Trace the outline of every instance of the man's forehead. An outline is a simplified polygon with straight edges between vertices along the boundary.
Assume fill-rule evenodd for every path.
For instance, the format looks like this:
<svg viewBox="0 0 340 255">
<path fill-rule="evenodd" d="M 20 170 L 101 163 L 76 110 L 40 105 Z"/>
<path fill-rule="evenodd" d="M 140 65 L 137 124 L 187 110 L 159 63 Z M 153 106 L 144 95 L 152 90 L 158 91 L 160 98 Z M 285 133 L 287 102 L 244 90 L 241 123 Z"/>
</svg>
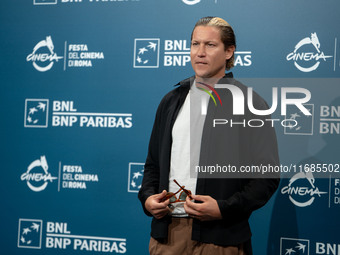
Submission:
<svg viewBox="0 0 340 255">
<path fill-rule="evenodd" d="M 221 34 L 219 29 L 215 27 L 211 26 L 199 26 L 194 29 L 192 37 L 192 40 L 201 41 L 221 41 Z"/>
</svg>

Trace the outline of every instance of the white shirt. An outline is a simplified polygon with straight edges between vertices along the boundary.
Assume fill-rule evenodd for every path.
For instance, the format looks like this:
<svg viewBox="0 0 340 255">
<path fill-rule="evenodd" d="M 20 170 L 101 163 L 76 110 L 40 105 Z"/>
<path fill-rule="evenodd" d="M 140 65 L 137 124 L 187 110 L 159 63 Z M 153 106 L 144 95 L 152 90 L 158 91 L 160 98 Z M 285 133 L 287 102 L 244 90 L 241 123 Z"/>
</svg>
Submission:
<svg viewBox="0 0 340 255">
<path fill-rule="evenodd" d="M 197 174 L 194 167 L 197 166 L 199 162 L 200 149 L 202 136 L 203 127 L 206 116 L 201 114 L 202 99 L 206 103 L 210 96 L 196 87 L 196 83 L 194 82 L 178 114 L 172 130 L 172 142 L 171 155 L 169 179 L 169 191 L 174 193 L 178 191 L 180 187 L 172 180 L 176 179 L 179 184 L 192 192 L 192 194 L 195 194 L 197 179 Z M 174 209 L 172 212 L 172 216 L 177 217 L 184 217 L 188 216 L 183 208 L 184 202 L 179 202 L 177 203 L 172 203 Z M 178 199 L 181 192 L 180 192 L 175 195 Z"/>
</svg>

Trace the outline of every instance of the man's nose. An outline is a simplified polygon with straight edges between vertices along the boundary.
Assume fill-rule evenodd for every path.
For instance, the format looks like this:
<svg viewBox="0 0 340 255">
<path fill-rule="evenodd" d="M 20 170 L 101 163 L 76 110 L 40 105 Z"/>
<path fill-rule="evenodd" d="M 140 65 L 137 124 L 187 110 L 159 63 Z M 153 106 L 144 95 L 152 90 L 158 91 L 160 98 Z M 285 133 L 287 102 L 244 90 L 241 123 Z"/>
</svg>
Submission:
<svg viewBox="0 0 340 255">
<path fill-rule="evenodd" d="M 204 45 L 200 45 L 198 51 L 197 56 L 200 57 L 204 57 L 206 54 Z"/>
</svg>

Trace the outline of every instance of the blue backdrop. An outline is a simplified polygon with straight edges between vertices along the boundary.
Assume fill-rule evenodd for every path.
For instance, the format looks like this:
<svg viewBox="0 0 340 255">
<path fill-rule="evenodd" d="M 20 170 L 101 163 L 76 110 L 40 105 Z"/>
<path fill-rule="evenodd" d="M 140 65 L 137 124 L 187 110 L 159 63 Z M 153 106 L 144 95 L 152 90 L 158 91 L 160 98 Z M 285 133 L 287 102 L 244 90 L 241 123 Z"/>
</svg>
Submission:
<svg viewBox="0 0 340 255">
<path fill-rule="evenodd" d="M 313 115 L 310 119 L 297 113 L 287 108 L 287 118 L 298 118 L 299 125 L 293 128 L 275 124 L 279 143 L 281 165 L 292 168 L 312 164 L 325 170 L 322 177 L 291 172 L 283 176 L 279 189 L 267 205 L 254 213 L 251 219 L 254 253 L 258 255 L 340 254 L 339 219 L 340 197 L 339 158 L 340 108 L 339 15 L 340 5 L 339 1 L 303 1 L 197 0 L 31 0 L 27 1 L 5 0 L 0 2 L 0 51 L 1 83 L 0 90 L 1 148 L 0 215 L 1 223 L 0 254 L 96 254 L 104 253 L 147 254 L 151 219 L 143 214 L 137 195 L 143 174 L 143 165 L 156 109 L 161 99 L 178 81 L 193 75 L 189 57 L 191 31 L 196 21 L 203 16 L 219 16 L 227 20 L 235 30 L 237 42 L 234 76 L 253 88 L 271 104 L 271 87 L 298 87 L 308 89 L 313 96 L 306 106 Z M 284 118 L 278 109 L 272 116 L 279 119 Z"/>
</svg>

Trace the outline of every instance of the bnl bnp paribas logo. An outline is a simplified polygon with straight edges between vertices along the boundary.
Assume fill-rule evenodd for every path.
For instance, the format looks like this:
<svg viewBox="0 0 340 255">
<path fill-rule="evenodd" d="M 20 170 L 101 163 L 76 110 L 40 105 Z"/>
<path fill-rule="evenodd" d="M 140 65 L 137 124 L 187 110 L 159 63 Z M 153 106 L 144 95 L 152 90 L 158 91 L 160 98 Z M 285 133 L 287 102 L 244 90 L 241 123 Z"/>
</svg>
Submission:
<svg viewBox="0 0 340 255">
<path fill-rule="evenodd" d="M 162 40 L 159 38 L 135 38 L 134 43 L 134 53 L 133 68 L 159 68 L 160 66 L 169 67 L 184 67 L 190 64 L 190 41 L 186 40 Z M 235 51 L 235 60 L 234 65 L 237 66 L 247 67 L 252 65 L 252 59 L 251 61 L 252 51 Z"/>
<path fill-rule="evenodd" d="M 305 239 L 299 239 L 282 237 L 280 241 L 280 255 L 309 255 L 310 249 L 310 244 L 309 240 Z"/>
<path fill-rule="evenodd" d="M 299 41 L 296 45 L 293 51 L 286 56 L 286 61 L 293 61 L 296 68 L 302 72 L 311 72 L 317 70 L 320 64 L 327 61 L 328 59 L 334 57 L 330 55 L 326 55 L 321 49 L 321 45 L 317 33 L 311 33 L 311 37 L 306 37 Z M 335 62 L 334 64 L 334 72 L 335 70 Z"/>
<path fill-rule="evenodd" d="M 74 101 L 68 101 L 52 100 L 52 107 L 50 123 L 52 127 L 69 127 L 92 128 L 131 128 L 133 124 L 132 121 L 132 113 L 109 113 L 87 112 L 79 112 L 75 107 Z M 25 107 L 24 128 L 47 128 L 49 124 L 49 99 L 25 99 Z"/>
<path fill-rule="evenodd" d="M 36 5 L 53 5 L 57 4 L 57 0 L 33 0 L 33 4 Z"/>
<path fill-rule="evenodd" d="M 144 163 L 135 163 L 131 162 L 129 163 L 128 176 L 128 192 L 133 192 L 137 193 L 141 187 L 144 174 Z"/>
<path fill-rule="evenodd" d="M 291 125 L 291 124 L 284 127 L 284 134 L 287 135 L 313 135 L 314 129 L 313 131 L 314 123 L 314 104 L 304 104 L 304 106 L 310 114 L 311 115 L 306 115 L 299 109 L 290 105 L 287 108 L 286 119 L 288 119 L 295 120 L 297 124 L 295 125 Z"/>
<path fill-rule="evenodd" d="M 41 249 L 42 233 L 42 220 L 30 219 L 19 219 L 18 240 L 18 244 L 16 245 L 20 248 L 24 248 Z"/>
<path fill-rule="evenodd" d="M 47 99 L 26 99 L 25 104 L 25 120 L 24 125 L 25 127 L 29 127 L 46 128 L 48 125 L 48 116 L 49 100 Z"/>
<path fill-rule="evenodd" d="M 336 255 L 340 254 L 340 244 L 336 243 L 332 243 L 323 241 L 317 241 L 310 239 L 295 238 L 287 237 L 281 237 L 280 240 L 280 255 L 312 255 L 316 254 L 329 255 Z"/>
<path fill-rule="evenodd" d="M 36 219 L 29 219 L 19 218 L 18 237 L 18 242 L 17 244 L 18 248 L 41 249 L 49 249 L 67 251 L 70 253 L 81 251 L 89 251 L 93 254 L 98 253 L 123 254 L 127 252 L 127 238 L 106 237 L 89 235 L 79 235 L 71 233 L 70 225 L 66 222 L 53 222 L 49 221 L 45 222 L 44 229 L 43 228 L 44 221 Z M 46 252 L 42 254 L 49 254 Z M 42 242 L 44 239 L 44 245 Z"/>
</svg>

